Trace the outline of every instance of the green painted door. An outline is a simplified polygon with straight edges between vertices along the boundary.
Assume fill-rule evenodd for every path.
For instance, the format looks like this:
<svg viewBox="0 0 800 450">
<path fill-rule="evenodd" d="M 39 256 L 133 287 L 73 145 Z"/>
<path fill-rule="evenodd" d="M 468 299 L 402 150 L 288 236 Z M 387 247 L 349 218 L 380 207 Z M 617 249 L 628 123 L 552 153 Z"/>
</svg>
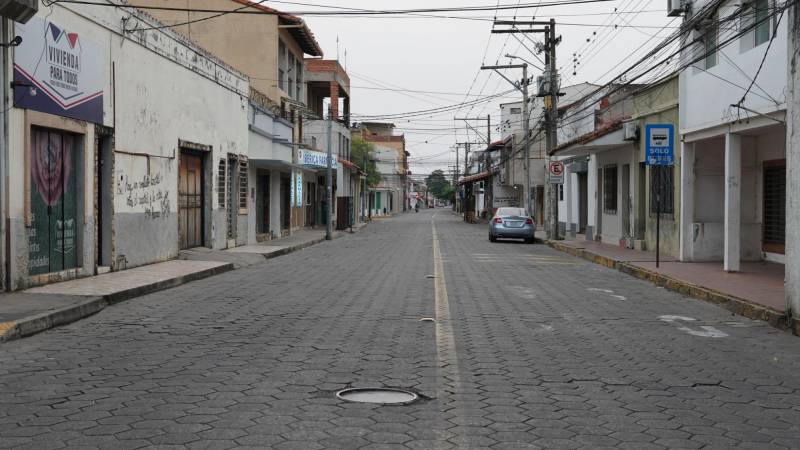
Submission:
<svg viewBox="0 0 800 450">
<path fill-rule="evenodd" d="M 78 263 L 77 250 L 78 217 L 77 210 L 78 202 L 77 181 L 82 171 L 77 159 L 77 139 L 75 135 L 49 130 L 34 128 L 31 133 L 32 141 L 30 170 L 31 188 L 30 192 L 31 216 L 31 226 L 29 230 L 29 273 L 33 275 L 54 272 L 77 267 Z"/>
<path fill-rule="evenodd" d="M 376 192 L 375 195 L 375 204 L 376 208 L 375 209 L 379 211 L 382 209 L 381 192 Z"/>
</svg>

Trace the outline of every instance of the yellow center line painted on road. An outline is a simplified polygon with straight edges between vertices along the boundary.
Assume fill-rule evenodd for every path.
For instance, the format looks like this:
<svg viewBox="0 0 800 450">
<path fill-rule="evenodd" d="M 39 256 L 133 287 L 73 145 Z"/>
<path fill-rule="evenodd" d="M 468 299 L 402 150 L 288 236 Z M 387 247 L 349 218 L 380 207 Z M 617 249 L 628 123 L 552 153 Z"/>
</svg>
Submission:
<svg viewBox="0 0 800 450">
<path fill-rule="evenodd" d="M 435 306 L 435 337 L 437 350 L 438 368 L 437 397 L 444 407 L 448 400 L 448 394 L 454 394 L 461 391 L 460 387 L 461 383 L 459 373 L 457 352 L 455 339 L 449 312 L 449 304 L 442 257 L 435 222 L 435 213 L 431 219 L 434 272 Z"/>
</svg>

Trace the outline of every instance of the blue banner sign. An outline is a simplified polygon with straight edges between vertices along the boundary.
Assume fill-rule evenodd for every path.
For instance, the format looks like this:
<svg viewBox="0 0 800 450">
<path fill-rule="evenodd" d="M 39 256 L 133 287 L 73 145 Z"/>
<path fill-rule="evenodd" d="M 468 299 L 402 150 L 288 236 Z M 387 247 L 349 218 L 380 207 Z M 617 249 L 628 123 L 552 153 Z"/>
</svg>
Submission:
<svg viewBox="0 0 800 450">
<path fill-rule="evenodd" d="M 670 166 L 674 164 L 674 124 L 647 124 L 645 128 L 646 164 L 649 165 Z"/>
</svg>

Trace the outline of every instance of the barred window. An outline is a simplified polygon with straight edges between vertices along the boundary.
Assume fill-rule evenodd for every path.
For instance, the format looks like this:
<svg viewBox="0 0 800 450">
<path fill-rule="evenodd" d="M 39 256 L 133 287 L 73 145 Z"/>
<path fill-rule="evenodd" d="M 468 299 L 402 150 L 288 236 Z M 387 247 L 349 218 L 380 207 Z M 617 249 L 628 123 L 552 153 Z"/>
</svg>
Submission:
<svg viewBox="0 0 800 450">
<path fill-rule="evenodd" d="M 657 197 L 660 193 L 660 209 L 662 214 L 674 214 L 674 166 L 650 166 L 650 211 L 652 215 L 657 213 Z"/>
<path fill-rule="evenodd" d="M 246 214 L 248 206 L 248 161 L 246 157 L 240 155 L 239 160 L 239 172 L 238 176 L 239 182 L 239 214 Z"/>
<path fill-rule="evenodd" d="M 226 159 L 220 159 L 218 167 L 218 203 L 220 208 L 225 208 L 225 196 L 227 179 L 226 174 Z"/>
<path fill-rule="evenodd" d="M 604 213 L 615 215 L 617 212 L 617 187 L 618 183 L 617 176 L 617 168 L 616 164 L 611 166 L 606 166 L 603 171 L 603 207 Z"/>
</svg>

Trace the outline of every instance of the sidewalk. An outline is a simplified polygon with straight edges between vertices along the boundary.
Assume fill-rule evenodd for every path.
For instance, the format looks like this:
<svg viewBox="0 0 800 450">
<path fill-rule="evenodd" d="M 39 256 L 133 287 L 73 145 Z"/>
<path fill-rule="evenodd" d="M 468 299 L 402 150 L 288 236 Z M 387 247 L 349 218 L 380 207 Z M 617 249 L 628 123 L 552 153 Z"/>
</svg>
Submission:
<svg viewBox="0 0 800 450">
<path fill-rule="evenodd" d="M 131 269 L 41 286 L 18 292 L 0 294 L 0 342 L 27 336 L 92 315 L 113 304 L 149 293 L 177 286 L 195 280 L 208 277 L 241 267 L 249 266 L 314 245 L 325 240 L 325 229 L 319 230 L 299 230 L 291 236 L 258 244 L 223 250 L 214 250 L 203 248 L 180 251 L 178 259 L 138 267 Z M 335 232 L 334 238 L 349 234 L 349 230 Z M 352 227 L 354 232 L 360 230 L 365 224 Z"/>
<path fill-rule="evenodd" d="M 770 262 L 741 262 L 741 272 L 729 273 L 724 271 L 721 262 L 681 262 L 669 257 L 662 257 L 658 269 L 655 263 L 655 253 L 636 250 L 590 241 L 574 240 L 546 241 L 549 246 L 573 255 L 620 271 L 688 296 L 716 304 L 734 313 L 753 319 L 766 321 L 777 328 L 788 329 L 785 310 L 784 265 Z M 800 330 L 793 330 L 797 335 Z"/>
<path fill-rule="evenodd" d="M 178 259 L 183 260 L 227 262 L 232 263 L 236 269 L 261 263 L 268 259 L 302 249 L 321 242 L 325 240 L 325 229 L 318 229 L 298 230 L 290 236 L 263 242 L 256 244 L 243 246 L 220 250 L 216 250 L 203 247 L 179 251 Z M 334 238 L 341 232 L 334 231 Z"/>
</svg>

